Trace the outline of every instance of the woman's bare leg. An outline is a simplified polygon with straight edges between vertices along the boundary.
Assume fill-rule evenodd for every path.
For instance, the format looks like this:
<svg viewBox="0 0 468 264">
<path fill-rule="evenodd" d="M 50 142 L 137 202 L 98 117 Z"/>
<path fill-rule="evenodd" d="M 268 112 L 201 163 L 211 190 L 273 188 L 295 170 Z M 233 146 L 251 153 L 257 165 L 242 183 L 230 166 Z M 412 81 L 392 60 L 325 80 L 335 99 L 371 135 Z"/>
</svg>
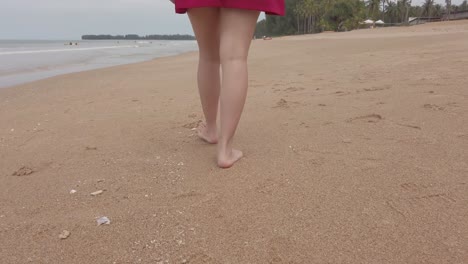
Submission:
<svg viewBox="0 0 468 264">
<path fill-rule="evenodd" d="M 246 98 L 248 85 L 248 78 L 247 61 L 248 53 L 259 15 L 258 11 L 235 9 L 220 9 L 220 55 L 222 71 L 222 84 L 220 96 L 220 136 L 218 146 L 218 165 L 223 168 L 229 168 L 244 155 L 241 151 L 232 148 L 232 141 L 240 119 L 244 106 Z"/>
<path fill-rule="evenodd" d="M 220 33 L 220 8 L 194 8 L 187 11 L 199 46 L 198 86 L 203 110 L 206 122 L 200 125 L 198 132 L 199 137 L 209 143 L 217 143 L 218 139 L 216 122 L 217 118 L 218 106 L 220 91 Z"/>
</svg>

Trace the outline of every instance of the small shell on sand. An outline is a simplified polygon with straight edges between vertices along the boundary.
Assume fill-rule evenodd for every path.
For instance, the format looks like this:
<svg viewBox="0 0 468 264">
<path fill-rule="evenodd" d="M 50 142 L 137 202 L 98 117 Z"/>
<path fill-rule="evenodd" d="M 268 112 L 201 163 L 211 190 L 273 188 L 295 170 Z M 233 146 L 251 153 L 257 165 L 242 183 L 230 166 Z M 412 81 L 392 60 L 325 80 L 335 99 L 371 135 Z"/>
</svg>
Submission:
<svg viewBox="0 0 468 264">
<path fill-rule="evenodd" d="M 98 219 L 97 220 L 97 224 L 98 226 L 103 225 L 110 225 L 110 219 L 106 217 L 102 217 Z"/>
<path fill-rule="evenodd" d="M 97 196 L 100 195 L 105 191 L 102 190 L 97 191 L 90 194 L 93 196 Z"/>
<path fill-rule="evenodd" d="M 68 238 L 71 234 L 69 231 L 65 230 L 59 235 L 59 238 L 63 240 Z"/>
</svg>

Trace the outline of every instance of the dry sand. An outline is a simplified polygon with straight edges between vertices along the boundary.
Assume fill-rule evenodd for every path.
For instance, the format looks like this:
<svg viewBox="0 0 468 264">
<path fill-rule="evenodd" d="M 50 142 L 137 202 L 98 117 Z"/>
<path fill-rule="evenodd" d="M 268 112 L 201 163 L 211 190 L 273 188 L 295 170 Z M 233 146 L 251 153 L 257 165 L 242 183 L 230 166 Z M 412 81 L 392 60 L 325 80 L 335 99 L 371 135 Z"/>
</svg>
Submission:
<svg viewBox="0 0 468 264">
<path fill-rule="evenodd" d="M 236 146 L 244 150 L 247 157 L 230 170 L 222 170 L 215 167 L 215 148 L 198 140 L 191 129 L 201 116 L 195 80 L 196 52 L 137 64 L 65 75 L 0 91 L 0 260 L 4 263 L 468 263 L 468 78 L 468 21 L 448 23 L 437 23 L 408 28 L 392 28 L 283 38 L 270 41 L 254 41 L 250 59 L 251 80 L 247 106 L 236 139 Z M 111 225 L 97 226 L 96 218 L 107 215 Z M 103 189 L 103 194 L 90 194 Z"/>
</svg>

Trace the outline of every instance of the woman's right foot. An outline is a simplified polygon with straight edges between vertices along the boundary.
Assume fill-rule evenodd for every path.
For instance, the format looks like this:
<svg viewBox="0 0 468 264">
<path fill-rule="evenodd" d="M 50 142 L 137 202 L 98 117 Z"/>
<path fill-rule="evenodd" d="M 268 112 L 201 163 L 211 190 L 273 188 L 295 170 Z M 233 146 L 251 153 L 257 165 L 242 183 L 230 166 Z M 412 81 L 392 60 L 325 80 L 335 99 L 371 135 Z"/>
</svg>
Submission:
<svg viewBox="0 0 468 264">
<path fill-rule="evenodd" d="M 220 168 L 224 168 L 224 169 L 232 167 L 234 164 L 236 162 L 242 158 L 244 156 L 243 155 L 242 151 L 234 149 L 233 148 L 231 152 L 227 154 L 224 152 L 222 152 L 218 153 L 218 165 Z"/>
<path fill-rule="evenodd" d="M 200 124 L 197 129 L 197 133 L 199 138 L 210 144 L 216 144 L 218 141 L 217 131 L 215 130 L 209 130 L 205 123 L 200 123 Z"/>
</svg>

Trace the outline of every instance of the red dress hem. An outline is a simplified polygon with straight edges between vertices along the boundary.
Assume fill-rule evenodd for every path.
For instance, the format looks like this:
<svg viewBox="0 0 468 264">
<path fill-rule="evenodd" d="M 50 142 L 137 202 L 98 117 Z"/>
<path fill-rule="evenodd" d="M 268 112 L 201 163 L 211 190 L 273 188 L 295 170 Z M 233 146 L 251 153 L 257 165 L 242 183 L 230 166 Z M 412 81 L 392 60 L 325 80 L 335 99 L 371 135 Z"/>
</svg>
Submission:
<svg viewBox="0 0 468 264">
<path fill-rule="evenodd" d="M 182 14 L 187 12 L 187 10 L 193 8 L 210 7 L 227 8 L 231 8 L 253 10 L 261 11 L 267 14 L 272 15 L 277 15 L 284 16 L 285 14 L 284 0 L 265 0 L 261 1 L 247 0 L 229 0 L 231 1 L 223 0 L 175 0 L 176 8 L 176 13 Z"/>
</svg>

